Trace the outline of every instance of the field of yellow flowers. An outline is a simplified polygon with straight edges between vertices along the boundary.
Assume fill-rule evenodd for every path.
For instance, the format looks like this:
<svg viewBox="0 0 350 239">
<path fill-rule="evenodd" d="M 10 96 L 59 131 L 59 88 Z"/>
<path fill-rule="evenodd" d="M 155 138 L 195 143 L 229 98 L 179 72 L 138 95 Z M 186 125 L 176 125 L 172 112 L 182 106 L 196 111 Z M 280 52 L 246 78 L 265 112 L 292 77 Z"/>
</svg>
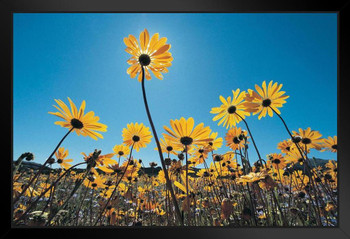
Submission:
<svg viewBox="0 0 350 239">
<path fill-rule="evenodd" d="M 98 150 L 82 154 L 84 160 L 77 162 L 70 158 L 68 149 L 61 147 L 62 142 L 74 132 L 79 135 L 96 139 L 103 138 L 102 133 L 107 131 L 107 127 L 93 111 L 86 112 L 86 101 L 81 102 L 80 108 L 68 97 L 68 104 L 61 100 L 55 100 L 57 112 L 48 112 L 60 119 L 54 123 L 68 129 L 66 133 L 42 166 L 35 170 L 19 170 L 24 160 L 30 161 L 34 159 L 33 153 L 24 153 L 13 163 L 13 224 L 17 226 L 230 226 L 237 227 L 264 226 L 275 227 L 314 226 L 337 226 L 337 161 L 331 160 L 324 166 L 316 165 L 310 150 L 337 152 L 337 136 L 323 138 L 320 132 L 310 128 L 291 131 L 282 116 L 280 110 L 288 97 L 282 89 L 282 84 L 270 81 L 246 90 L 232 90 L 232 95 L 227 97 L 218 96 L 222 104 L 211 109 L 212 118 L 228 130 L 223 138 L 202 123 L 195 122 L 192 117 L 172 120 L 163 127 L 165 133 L 158 136 L 146 97 L 145 80 L 151 80 L 151 72 L 157 79 L 163 79 L 163 73 L 167 73 L 173 59 L 165 37 L 160 38 L 158 32 L 151 37 L 146 29 L 140 33 L 139 40 L 133 35 L 124 38 L 125 50 L 132 56 L 127 62 L 130 66 L 127 71 L 131 78 L 137 78 L 141 85 L 145 109 L 149 120 L 147 124 L 130 122 L 122 131 L 123 143 L 114 147 L 112 152 L 106 154 Z M 255 114 L 259 118 L 276 115 L 284 126 L 286 139 L 278 144 L 279 153 L 272 153 L 262 158 L 246 118 Z M 152 139 L 156 142 L 159 160 L 148 165 L 152 171 L 159 163 L 161 170 L 155 173 L 145 173 L 146 167 L 142 161 L 133 158 L 133 152 L 146 148 Z M 258 159 L 251 160 L 248 153 L 251 149 L 257 153 Z M 228 151 L 222 155 L 215 152 L 225 145 Z M 48 166 L 59 165 L 60 169 L 45 170 Z"/>
</svg>

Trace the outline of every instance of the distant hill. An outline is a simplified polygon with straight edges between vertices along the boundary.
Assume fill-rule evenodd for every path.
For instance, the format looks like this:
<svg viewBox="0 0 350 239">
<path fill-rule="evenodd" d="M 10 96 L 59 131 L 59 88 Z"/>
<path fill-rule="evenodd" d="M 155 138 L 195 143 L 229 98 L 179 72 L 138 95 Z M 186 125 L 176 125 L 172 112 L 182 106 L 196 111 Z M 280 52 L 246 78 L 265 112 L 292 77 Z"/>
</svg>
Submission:
<svg viewBox="0 0 350 239">
<path fill-rule="evenodd" d="M 38 168 L 42 167 L 42 164 L 34 162 L 22 161 L 22 162 L 18 170 L 18 171 L 22 172 L 23 171 L 29 171 L 30 169 L 35 170 L 33 171 L 40 169 Z M 43 173 L 48 173 L 51 169 L 49 167 L 45 166 L 45 169 L 44 167 Z"/>
<path fill-rule="evenodd" d="M 329 160 L 322 159 L 316 158 L 310 159 L 311 161 L 311 166 L 314 167 L 316 164 L 316 167 L 321 166 L 323 168 L 325 168 L 326 162 L 327 164 Z M 295 165 L 294 168 L 294 169 L 298 170 L 302 170 L 304 167 L 304 166 L 297 164 L 299 165 Z M 314 164 L 315 162 L 315 165 Z"/>
<path fill-rule="evenodd" d="M 18 169 L 20 172 L 25 171 L 29 171 L 30 169 L 37 170 L 43 165 L 38 163 L 33 162 L 23 161 L 19 169 Z M 158 173 L 162 168 L 158 166 L 153 168 L 149 167 L 142 168 L 139 172 L 141 175 L 144 171 L 147 175 L 154 176 L 158 175 Z M 325 166 L 325 164 L 329 161 L 324 159 L 314 158 L 314 159 L 316 166 L 326 167 Z M 45 166 L 43 173 L 46 174 L 50 172 L 50 170 L 59 170 L 56 168 L 57 169 L 52 169 L 49 167 Z M 190 169 L 196 172 L 194 173 L 188 174 L 195 176 L 196 174 L 201 168 L 192 168 Z M 72 170 L 79 173 L 84 171 L 84 169 L 80 168 L 75 168 Z M 295 166 L 295 169 L 301 169 L 304 167 L 302 166 L 299 165 Z"/>
</svg>

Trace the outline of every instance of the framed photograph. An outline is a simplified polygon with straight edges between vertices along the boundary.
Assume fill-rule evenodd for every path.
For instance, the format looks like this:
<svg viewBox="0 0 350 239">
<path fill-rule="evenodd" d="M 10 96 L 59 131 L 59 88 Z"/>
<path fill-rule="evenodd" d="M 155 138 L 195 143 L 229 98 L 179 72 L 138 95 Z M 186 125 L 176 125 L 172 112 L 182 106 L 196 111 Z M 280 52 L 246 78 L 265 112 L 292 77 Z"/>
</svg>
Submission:
<svg viewBox="0 0 350 239">
<path fill-rule="evenodd" d="M 11 146 L 3 181 L 8 183 L 7 226 L 2 233 L 2 238 L 16 238 L 21 236 L 47 237 L 55 234 L 66 237 L 129 236 L 223 238 L 239 237 L 244 238 L 350 238 L 349 221 L 349 200 L 347 147 L 346 90 L 345 84 L 349 70 L 348 63 L 349 1 L 343 1 L 314 5 L 307 1 L 228 1 L 146 2 L 72 1 L 25 1 L 2 1 L 3 57 L 8 66 L 2 71 L 10 93 L 8 97 Z"/>
</svg>

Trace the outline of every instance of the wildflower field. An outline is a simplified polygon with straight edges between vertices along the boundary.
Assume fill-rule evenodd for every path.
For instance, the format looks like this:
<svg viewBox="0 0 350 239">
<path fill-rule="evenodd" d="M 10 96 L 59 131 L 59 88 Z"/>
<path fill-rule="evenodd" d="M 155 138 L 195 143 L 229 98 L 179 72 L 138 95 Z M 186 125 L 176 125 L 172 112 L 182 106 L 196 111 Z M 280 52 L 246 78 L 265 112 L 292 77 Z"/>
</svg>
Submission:
<svg viewBox="0 0 350 239">
<path fill-rule="evenodd" d="M 82 159 L 71 158 L 69 153 L 75 148 L 64 144 L 67 137 L 85 137 L 101 141 L 108 126 L 94 112 L 90 111 L 88 97 L 78 105 L 69 97 L 65 99 L 53 99 L 55 103 L 51 112 L 53 123 L 66 129 L 62 138 L 48 154 L 45 162 L 35 169 L 23 169 L 23 165 L 29 161 L 35 161 L 34 152 L 24 152 L 20 155 L 14 155 L 13 171 L 13 224 L 17 226 L 203 226 L 263 227 L 337 226 L 338 206 L 337 175 L 337 161 L 329 159 L 325 165 L 317 165 L 313 152 L 332 152 L 336 159 L 337 149 L 337 135 L 322 135 L 322 130 L 307 128 L 289 129 L 288 118 L 282 117 L 283 106 L 289 98 L 289 92 L 283 91 L 283 85 L 274 81 L 261 81 L 247 89 L 232 89 L 232 94 L 227 96 L 217 95 L 217 107 L 208 107 L 208 114 L 217 125 L 225 128 L 227 134 L 221 135 L 204 124 L 205 120 L 190 117 L 170 118 L 168 124 L 160 127 L 152 113 L 152 105 L 148 104 L 146 92 L 147 81 L 156 78 L 166 81 L 166 74 L 171 68 L 173 58 L 167 38 L 158 33 L 151 36 L 145 28 L 137 37 L 131 34 L 124 38 L 125 50 L 131 57 L 125 60 L 130 66 L 125 69 L 130 78 L 137 78 L 143 100 L 147 122 L 130 122 L 120 130 L 122 141 L 106 152 L 97 149 L 92 152 L 82 153 Z M 283 129 L 284 140 L 276 145 L 276 151 L 266 155 L 261 155 L 259 146 L 254 137 L 254 131 L 250 126 L 250 122 L 274 116 L 278 118 Z M 141 159 L 134 157 L 134 152 L 140 152 L 149 145 L 152 140 L 157 144 L 152 162 L 145 164 Z M 225 149 L 225 153 L 217 153 L 218 149 Z M 252 151 L 258 158 L 252 157 Z M 167 99 L 170 104 L 173 99 Z"/>
</svg>

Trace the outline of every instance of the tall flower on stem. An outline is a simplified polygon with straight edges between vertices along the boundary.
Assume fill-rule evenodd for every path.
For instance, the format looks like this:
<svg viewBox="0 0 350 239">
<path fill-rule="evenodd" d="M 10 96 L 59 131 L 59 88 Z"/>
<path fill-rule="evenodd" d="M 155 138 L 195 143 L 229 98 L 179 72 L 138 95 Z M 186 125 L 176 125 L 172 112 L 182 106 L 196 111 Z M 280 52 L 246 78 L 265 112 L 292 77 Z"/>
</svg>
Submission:
<svg viewBox="0 0 350 239">
<path fill-rule="evenodd" d="M 280 114 L 281 114 L 278 108 L 282 107 L 284 103 L 286 103 L 285 99 L 289 98 L 281 89 L 283 85 L 276 82 L 270 81 L 267 87 L 264 80 L 261 87 L 255 84 L 256 91 L 249 89 L 246 95 L 244 104 L 246 107 L 246 111 L 254 113 L 252 115 L 259 114 L 258 119 L 260 119 L 268 114 L 271 118 L 274 113 L 280 118 L 293 142 L 300 152 L 300 153 L 304 160 L 305 160 L 302 153 L 299 144 L 298 146 L 299 141 L 297 142 L 295 141 L 293 136 L 286 123 Z"/>
<path fill-rule="evenodd" d="M 220 99 L 223 104 L 219 107 L 213 107 L 210 113 L 217 114 L 213 119 L 213 121 L 217 121 L 217 120 L 221 119 L 218 124 L 219 125 L 223 123 L 223 125 L 230 129 L 241 121 L 243 121 L 247 128 L 255 149 L 258 155 L 259 159 L 260 165 L 262 165 L 262 159 L 259 151 L 257 147 L 253 136 L 247 123 L 245 119 L 246 116 L 250 116 L 250 112 L 254 111 L 250 108 L 249 109 L 245 100 L 247 95 L 250 95 L 244 91 L 240 91 L 240 89 L 235 90 L 237 91 L 232 91 L 233 95 L 232 100 L 230 95 L 226 100 L 223 96 L 220 96 Z M 250 104 L 249 107 L 252 107 Z"/>
<path fill-rule="evenodd" d="M 99 117 L 95 115 L 93 111 L 91 111 L 85 114 L 85 106 L 87 104 L 83 101 L 78 111 L 76 106 L 68 96 L 68 100 L 70 104 L 70 108 L 61 100 L 55 100 L 58 106 L 54 105 L 58 112 L 50 112 L 48 113 L 60 117 L 65 121 L 56 121 L 55 124 L 59 125 L 66 128 L 69 128 L 69 130 L 60 141 L 56 147 L 38 171 L 32 178 L 24 188 L 21 194 L 19 194 L 17 198 L 14 199 L 14 203 L 18 201 L 18 200 L 41 173 L 54 154 L 58 149 L 66 137 L 74 130 L 78 135 L 88 136 L 96 140 L 104 137 L 99 133 L 95 131 L 107 132 L 107 126 L 99 122 Z"/>
<path fill-rule="evenodd" d="M 175 207 L 176 214 L 182 226 L 183 224 L 182 216 L 177 202 L 167 170 L 161 147 L 155 128 L 150 112 L 147 100 L 145 88 L 145 78 L 150 80 L 151 76 L 148 70 L 151 70 L 154 75 L 159 79 L 163 79 L 162 73 L 168 72 L 167 67 L 171 66 L 171 62 L 173 59 L 168 51 L 170 48 L 170 44 L 166 44 L 166 38 L 159 39 L 159 34 L 157 33 L 150 39 L 148 31 L 145 29 L 140 35 L 140 45 L 134 36 L 130 35 L 126 38 L 124 38 L 124 42 L 128 48 L 124 49 L 133 56 L 126 62 L 132 66 L 128 68 L 127 73 L 133 78 L 139 73 L 138 79 L 142 84 L 142 88 L 143 98 L 147 115 L 149 120 L 156 143 L 165 178 Z"/>
<path fill-rule="evenodd" d="M 307 172 L 309 177 L 311 174 L 310 169 L 311 169 L 309 164 L 306 160 L 308 155 L 303 155 L 304 153 L 299 144 L 300 140 L 295 140 L 295 138 L 292 134 L 283 118 L 282 119 L 281 114 L 278 108 L 282 107 L 284 103 L 286 103 L 285 99 L 289 98 L 281 89 L 283 85 L 276 82 L 270 81 L 267 87 L 265 80 L 262 84 L 262 88 L 256 84 L 255 87 L 256 91 L 248 89 L 248 93 L 245 98 L 246 102 L 244 104 L 247 108 L 247 112 L 253 112 L 253 115 L 259 114 L 258 119 L 260 119 L 268 114 L 271 118 L 274 113 L 280 118 L 293 142 L 297 148 L 304 162 L 307 167 Z M 320 213 L 318 213 L 318 225 L 321 225 Z M 316 206 L 319 207 L 318 199 L 315 195 Z M 307 151 L 306 143 L 303 151 Z M 314 183 L 311 177 L 312 186 L 314 186 Z"/>
<path fill-rule="evenodd" d="M 164 128 L 168 134 L 163 134 L 165 139 L 169 140 L 175 146 L 177 150 L 182 150 L 186 152 L 186 191 L 187 205 L 189 205 L 188 175 L 188 151 L 192 145 L 202 146 L 206 146 L 210 142 L 213 140 L 210 136 L 211 131 L 209 127 L 204 127 L 203 122 L 194 127 L 194 119 L 191 117 L 186 120 L 183 116 L 180 120 L 170 120 L 171 129 L 165 125 Z"/>
<path fill-rule="evenodd" d="M 255 85 L 256 91 L 249 89 L 245 97 L 245 102 L 241 103 L 246 107 L 245 111 L 254 113 L 253 115 L 259 114 L 258 117 L 259 120 L 267 114 L 272 117 L 274 112 L 279 115 L 280 111 L 277 109 L 281 107 L 286 103 L 285 99 L 286 99 L 290 96 L 284 95 L 285 91 L 280 91 L 283 85 L 276 82 L 270 81 L 267 87 L 265 80 L 264 82 L 263 80 L 262 87 Z M 253 144 L 258 154 L 260 163 L 261 164 L 262 159 L 258 150 L 255 143 L 254 139 L 246 122 L 242 117 L 242 119 L 246 125 L 250 135 L 252 139 Z"/>
<path fill-rule="evenodd" d="M 141 124 L 135 123 L 137 124 L 131 123 L 127 124 L 127 128 L 124 128 L 122 132 L 123 140 L 123 141 L 126 145 L 130 146 L 129 155 L 125 164 L 122 168 L 123 169 L 119 176 L 118 174 L 117 176 L 118 180 L 115 184 L 114 188 L 106 202 L 105 205 L 100 212 L 94 225 L 98 225 L 97 224 L 101 219 L 110 201 L 116 192 L 120 183 L 126 175 L 126 174 L 131 172 L 127 170 L 131 162 L 133 162 L 132 153 L 134 148 L 136 144 L 138 149 L 145 147 L 146 147 L 146 144 L 150 143 L 151 133 L 150 135 L 149 128 L 144 126 L 141 122 Z M 119 162 L 117 167 L 116 165 L 116 169 L 120 168 L 119 167 Z"/>
</svg>

